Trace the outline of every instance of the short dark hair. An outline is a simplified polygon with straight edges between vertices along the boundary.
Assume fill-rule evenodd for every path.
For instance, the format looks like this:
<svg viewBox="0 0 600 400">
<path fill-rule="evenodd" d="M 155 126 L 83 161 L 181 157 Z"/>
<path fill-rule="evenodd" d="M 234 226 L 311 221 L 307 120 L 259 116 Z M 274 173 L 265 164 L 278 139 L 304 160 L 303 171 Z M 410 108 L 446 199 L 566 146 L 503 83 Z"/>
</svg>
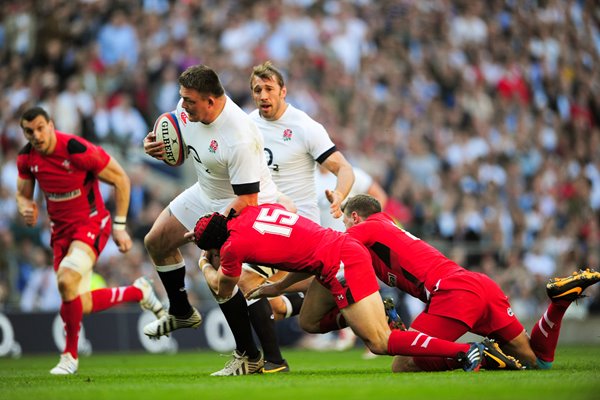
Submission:
<svg viewBox="0 0 600 400">
<path fill-rule="evenodd" d="M 377 199 L 372 196 L 365 194 L 359 194 L 352 197 L 347 200 L 343 207 L 343 211 L 346 216 L 350 216 L 354 211 L 362 218 L 367 218 L 371 215 L 382 211 L 381 205 Z"/>
<path fill-rule="evenodd" d="M 193 89 L 203 94 L 213 95 L 213 96 L 218 97 L 223 96 L 225 92 L 223 87 L 216 72 L 206 65 L 195 65 L 187 68 L 178 78 L 178 83 L 182 86 L 189 89 Z"/>
<path fill-rule="evenodd" d="M 41 107 L 37 106 L 28 109 L 22 114 L 19 123 L 22 129 L 23 125 L 22 124 L 23 122 L 24 121 L 30 122 L 32 121 L 39 116 L 43 116 L 46 121 L 50 121 L 50 117 L 46 110 Z"/>
<path fill-rule="evenodd" d="M 271 61 L 267 61 L 263 63 L 255 66 L 254 65 L 250 78 L 250 85 L 252 90 L 252 80 L 255 76 L 261 79 L 273 79 L 279 84 L 281 88 L 285 87 L 285 83 L 282 72 L 275 67 Z"/>
</svg>

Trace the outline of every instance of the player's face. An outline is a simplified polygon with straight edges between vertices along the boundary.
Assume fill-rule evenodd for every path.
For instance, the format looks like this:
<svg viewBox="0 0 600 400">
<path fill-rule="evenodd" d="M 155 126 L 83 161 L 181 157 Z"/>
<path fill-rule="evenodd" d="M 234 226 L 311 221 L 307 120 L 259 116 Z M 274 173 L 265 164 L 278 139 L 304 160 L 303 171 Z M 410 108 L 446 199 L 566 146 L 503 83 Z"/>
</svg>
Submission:
<svg viewBox="0 0 600 400">
<path fill-rule="evenodd" d="M 280 86 L 274 78 L 263 79 L 255 76 L 252 80 L 252 96 L 262 118 L 273 121 L 279 119 L 286 109 L 285 95 L 286 97 L 286 88 Z"/>
<path fill-rule="evenodd" d="M 22 129 L 25 137 L 35 150 L 43 154 L 50 154 L 54 149 L 56 141 L 56 137 L 54 133 L 54 126 L 52 121 L 48 121 L 41 115 L 30 121 L 22 120 Z"/>
<path fill-rule="evenodd" d="M 183 100 L 182 106 L 188 115 L 190 122 L 201 122 L 207 124 L 212 122 L 213 109 L 214 101 L 211 100 L 211 97 L 200 94 L 197 90 L 183 87 L 180 87 L 179 93 Z"/>
<path fill-rule="evenodd" d="M 346 230 L 350 228 L 355 225 L 355 223 L 352 217 L 347 215 L 345 214 L 347 213 L 343 213 L 343 222 L 346 228 Z"/>
</svg>

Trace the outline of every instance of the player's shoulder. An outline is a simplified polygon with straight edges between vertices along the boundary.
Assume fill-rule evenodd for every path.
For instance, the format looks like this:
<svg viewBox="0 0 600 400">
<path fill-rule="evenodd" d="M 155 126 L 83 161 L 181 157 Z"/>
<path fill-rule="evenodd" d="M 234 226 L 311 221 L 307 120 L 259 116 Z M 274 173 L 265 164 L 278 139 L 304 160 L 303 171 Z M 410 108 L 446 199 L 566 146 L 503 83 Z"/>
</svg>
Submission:
<svg viewBox="0 0 600 400">
<path fill-rule="evenodd" d="M 249 118 L 256 122 L 256 121 L 260 121 L 262 119 L 259 113 L 259 110 L 257 109 L 255 109 L 248 113 Z"/>
<path fill-rule="evenodd" d="M 57 142 L 57 146 L 64 146 L 68 154 L 72 155 L 76 155 L 85 153 L 89 149 L 95 147 L 92 143 L 81 137 L 72 134 L 56 131 Z"/>
<path fill-rule="evenodd" d="M 18 153 L 18 156 L 24 156 L 28 155 L 32 152 L 33 148 L 34 147 L 30 144 L 32 143 L 27 143 L 26 145 L 22 147 Z"/>
</svg>

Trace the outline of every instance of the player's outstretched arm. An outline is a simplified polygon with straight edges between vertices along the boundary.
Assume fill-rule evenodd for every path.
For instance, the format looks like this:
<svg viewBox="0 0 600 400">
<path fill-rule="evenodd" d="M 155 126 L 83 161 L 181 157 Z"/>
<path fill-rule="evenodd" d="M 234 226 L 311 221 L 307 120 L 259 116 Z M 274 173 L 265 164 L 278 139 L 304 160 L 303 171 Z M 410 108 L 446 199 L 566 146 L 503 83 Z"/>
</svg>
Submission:
<svg viewBox="0 0 600 400">
<path fill-rule="evenodd" d="M 112 156 L 107 166 L 97 175 L 99 179 L 113 186 L 115 190 L 115 215 L 113 218 L 113 227 L 112 231 L 113 239 L 121 252 L 126 252 L 130 250 L 132 246 L 132 241 L 128 233 L 125 229 L 126 225 L 126 219 L 128 211 L 130 198 L 130 180 L 122 167 Z"/>
<path fill-rule="evenodd" d="M 326 189 L 326 197 L 331 204 L 330 208 L 330 212 L 336 219 L 342 216 L 341 205 L 344 200 L 348 195 L 354 183 L 355 178 L 352 166 L 345 158 L 341 152 L 337 151 L 329 156 L 322 164 L 329 171 L 336 175 L 337 179 L 336 188 L 333 190 Z"/>
<path fill-rule="evenodd" d="M 314 276 L 308 273 L 290 272 L 282 279 L 274 283 L 267 283 L 251 290 L 245 295 L 248 300 L 266 297 L 275 297 L 288 292 L 305 292 L 312 279 L 308 278 L 314 278 Z"/>
</svg>

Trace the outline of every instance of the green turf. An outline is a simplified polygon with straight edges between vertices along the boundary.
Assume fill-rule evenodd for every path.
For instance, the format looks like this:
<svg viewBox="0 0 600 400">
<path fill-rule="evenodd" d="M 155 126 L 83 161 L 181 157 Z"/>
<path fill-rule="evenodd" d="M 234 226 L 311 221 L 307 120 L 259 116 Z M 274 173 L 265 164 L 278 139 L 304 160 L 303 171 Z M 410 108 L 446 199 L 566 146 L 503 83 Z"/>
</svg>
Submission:
<svg viewBox="0 0 600 400">
<path fill-rule="evenodd" d="M 169 399 L 203 400 L 234 399 L 246 400 L 293 399 L 313 400 L 356 399 L 509 399 L 513 400 L 596 399 L 600 398 L 600 346 L 570 347 L 560 346 L 552 371 L 481 371 L 477 373 L 466 373 L 461 371 L 426 373 L 392 374 L 389 370 L 391 358 L 382 356 L 372 360 L 362 360 L 360 350 L 341 352 L 321 352 L 286 349 L 284 353 L 293 371 L 287 374 L 259 375 L 236 377 L 209 377 L 210 373 L 222 367 L 227 359 L 213 352 L 182 353 L 175 355 L 125 354 L 98 354 L 80 359 L 80 371 L 76 376 L 56 377 L 49 375 L 48 371 L 57 360 L 58 356 L 27 356 L 20 359 L 0 359 L 0 399 L 12 400 L 25 399 L 41 400 L 52 399 Z"/>
</svg>

